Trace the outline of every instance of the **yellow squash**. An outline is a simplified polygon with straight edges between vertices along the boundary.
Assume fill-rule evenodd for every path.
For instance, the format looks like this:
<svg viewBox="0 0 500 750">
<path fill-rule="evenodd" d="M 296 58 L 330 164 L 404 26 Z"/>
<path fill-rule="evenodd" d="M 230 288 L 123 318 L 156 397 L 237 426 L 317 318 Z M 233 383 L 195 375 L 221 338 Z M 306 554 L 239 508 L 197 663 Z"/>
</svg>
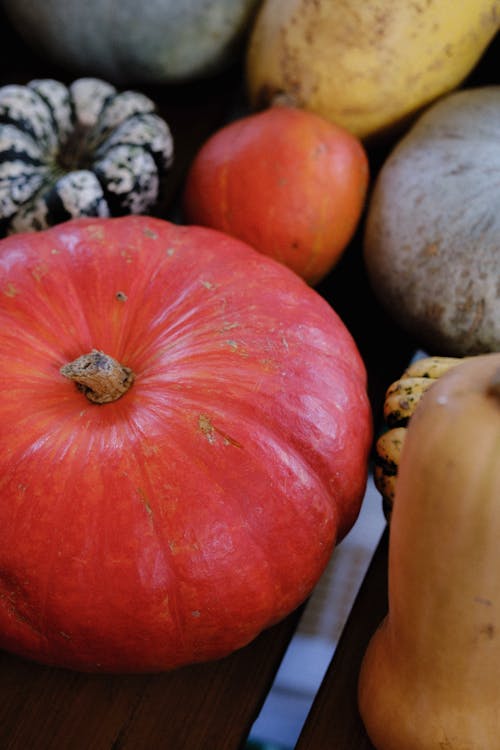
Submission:
<svg viewBox="0 0 500 750">
<path fill-rule="evenodd" d="M 455 88 L 471 71 L 498 30 L 500 19 L 500 2 L 496 0 L 429 0 L 425 2 L 407 2 L 397 0 L 264 0 L 249 39 L 247 59 L 247 74 L 250 99 L 255 106 L 267 106 L 277 96 L 283 96 L 297 106 L 313 111 L 346 128 L 363 139 L 391 128 L 442 94 Z"/>
<path fill-rule="evenodd" d="M 423 396 L 410 421 L 401 456 L 390 530 L 389 555 L 389 612 L 370 642 L 361 667 L 358 696 L 360 713 L 372 743 L 379 750 L 499 750 L 500 729 L 500 352 L 468 358 L 437 379 Z"/>
</svg>

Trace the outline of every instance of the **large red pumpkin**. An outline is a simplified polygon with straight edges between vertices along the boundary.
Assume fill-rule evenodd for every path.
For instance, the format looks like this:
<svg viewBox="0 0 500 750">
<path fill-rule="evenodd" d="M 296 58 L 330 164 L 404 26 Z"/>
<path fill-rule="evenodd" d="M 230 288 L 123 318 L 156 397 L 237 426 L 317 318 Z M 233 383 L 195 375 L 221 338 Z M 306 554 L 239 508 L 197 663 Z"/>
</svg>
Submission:
<svg viewBox="0 0 500 750">
<path fill-rule="evenodd" d="M 91 671 L 155 671 L 222 656 L 250 641 L 262 630 L 290 612 L 311 593 L 335 545 L 355 522 L 364 489 L 372 428 L 364 367 L 352 338 L 331 307 L 292 272 L 240 242 L 212 230 L 174 225 L 158 219 L 137 216 L 117 219 L 78 219 L 41 232 L 16 236 L 0 241 L 0 647 L 41 662 Z M 111 379 L 111 401 L 97 396 Z"/>
</svg>

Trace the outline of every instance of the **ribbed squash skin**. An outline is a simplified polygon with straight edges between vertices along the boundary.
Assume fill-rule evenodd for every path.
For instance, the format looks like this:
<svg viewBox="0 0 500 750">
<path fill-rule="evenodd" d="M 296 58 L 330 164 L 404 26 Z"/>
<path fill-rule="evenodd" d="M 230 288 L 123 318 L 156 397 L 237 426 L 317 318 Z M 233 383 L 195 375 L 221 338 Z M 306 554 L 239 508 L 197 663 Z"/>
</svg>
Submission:
<svg viewBox="0 0 500 750">
<path fill-rule="evenodd" d="M 120 92 L 108 82 L 93 78 L 80 78 L 67 85 L 52 79 L 34 79 L 26 85 L 11 84 L 0 87 L 0 236 L 17 232 L 38 231 L 75 217 L 86 216 L 106 217 L 154 212 L 161 200 L 166 175 L 173 161 L 173 140 L 168 124 L 157 114 L 155 103 L 141 92 L 127 90 Z"/>
<path fill-rule="evenodd" d="M 364 490 L 371 439 L 371 418 L 365 369 L 353 339 L 331 307 L 291 271 L 236 240 L 209 229 L 176 226 L 157 219 L 133 216 L 114 219 L 77 219 L 41 233 L 14 235 L 0 244 L 0 647 L 44 662 L 92 671 L 155 671 L 221 656 L 243 645 L 304 601 L 320 576 L 336 543 L 356 520 Z M 114 402 L 96 406 L 60 372 L 61 367 L 96 348 L 133 370 L 136 378 L 128 392 Z"/>
</svg>

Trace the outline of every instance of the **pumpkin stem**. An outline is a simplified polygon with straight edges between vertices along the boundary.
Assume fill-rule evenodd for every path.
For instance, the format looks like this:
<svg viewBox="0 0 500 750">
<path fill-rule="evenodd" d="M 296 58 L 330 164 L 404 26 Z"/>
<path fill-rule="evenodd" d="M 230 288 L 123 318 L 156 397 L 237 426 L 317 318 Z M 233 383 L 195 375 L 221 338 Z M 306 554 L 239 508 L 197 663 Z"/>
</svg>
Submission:
<svg viewBox="0 0 500 750">
<path fill-rule="evenodd" d="M 120 364 L 117 360 L 101 351 L 95 349 L 88 353 L 83 355 L 60 368 L 61 374 L 75 382 L 78 387 L 92 403 L 101 404 L 112 402 L 118 399 L 127 392 L 135 379 L 135 375 L 131 369 Z"/>
</svg>

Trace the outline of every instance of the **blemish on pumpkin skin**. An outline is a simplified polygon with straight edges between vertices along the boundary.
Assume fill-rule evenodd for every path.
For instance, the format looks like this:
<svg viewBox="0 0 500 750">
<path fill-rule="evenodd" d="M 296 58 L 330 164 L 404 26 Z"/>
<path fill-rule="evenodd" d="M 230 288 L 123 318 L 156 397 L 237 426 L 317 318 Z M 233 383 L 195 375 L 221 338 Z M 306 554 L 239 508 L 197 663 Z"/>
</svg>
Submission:
<svg viewBox="0 0 500 750">
<path fill-rule="evenodd" d="M 132 257 L 128 252 L 127 250 L 123 250 L 121 253 L 121 255 L 124 259 L 126 263 L 130 264 L 133 262 L 133 258 Z"/>
<path fill-rule="evenodd" d="M 26 626 L 32 631 L 39 636 L 45 637 L 44 633 L 40 630 L 38 628 L 31 620 L 17 609 L 16 605 L 13 602 L 9 601 L 7 603 L 10 609 L 10 613 L 14 616 L 17 621 Z"/>
<path fill-rule="evenodd" d="M 259 360 L 259 363 L 264 371 L 269 372 L 277 371 L 276 370 L 277 365 L 275 361 L 269 358 L 264 358 Z"/>
<path fill-rule="evenodd" d="M 0 607 L 4 607 L 8 614 L 16 619 L 17 621 L 26 626 L 38 636 L 45 637 L 43 633 L 31 619 L 28 615 L 20 611 L 17 603 L 20 598 L 22 602 L 23 593 L 19 590 L 19 586 L 15 581 L 10 583 L 9 580 L 0 580 L 0 586 L 5 587 L 5 591 L 0 591 Z"/>
<path fill-rule="evenodd" d="M 31 273 L 34 278 L 37 282 L 40 282 L 43 277 L 49 272 L 49 267 L 45 264 L 40 264 L 34 268 Z"/>
<path fill-rule="evenodd" d="M 158 239 L 158 235 L 155 231 L 148 228 L 145 228 L 144 231 L 144 235 L 152 239 Z"/>
<path fill-rule="evenodd" d="M 233 352 L 246 359 L 249 355 L 247 350 L 243 347 L 235 340 L 231 339 L 228 339 L 221 343 L 223 346 L 227 346 Z"/>
<path fill-rule="evenodd" d="M 4 295 L 10 298 L 13 298 L 20 294 L 19 290 L 16 288 L 14 284 L 10 283 L 9 283 L 5 289 L 3 291 Z"/>
<path fill-rule="evenodd" d="M 217 436 L 221 437 L 225 445 L 230 445 L 234 447 L 242 448 L 243 446 L 236 440 L 232 438 L 226 433 L 214 426 L 209 416 L 205 414 L 200 414 L 198 418 L 198 427 L 207 439 L 210 444 L 215 444 L 217 440 Z"/>
<path fill-rule="evenodd" d="M 98 225 L 91 225 L 86 228 L 86 231 L 92 240 L 102 241 L 104 238 L 104 231 L 102 227 Z"/>
<path fill-rule="evenodd" d="M 127 301 L 128 298 L 124 291 L 118 291 L 115 296 L 118 301 L 123 302 Z"/>
<path fill-rule="evenodd" d="M 189 543 L 185 545 L 183 544 L 179 544 L 174 540 L 168 541 L 168 546 L 172 554 L 175 555 L 185 552 L 186 550 L 191 551 L 199 551 L 200 548 L 198 543 L 196 542 Z"/>
<path fill-rule="evenodd" d="M 153 516 L 153 512 L 148 500 L 146 493 L 140 488 L 138 488 L 137 491 L 140 498 L 146 510 L 147 514 L 151 517 Z"/>
<path fill-rule="evenodd" d="M 229 330 L 239 327 L 240 323 L 224 323 L 222 327 L 219 330 L 220 333 L 223 333 Z"/>
<path fill-rule="evenodd" d="M 214 429 L 210 419 L 206 414 L 200 414 L 198 418 L 198 426 L 201 431 L 207 439 L 209 443 L 215 443 L 216 438 Z"/>
<path fill-rule="evenodd" d="M 156 445 L 147 445 L 147 444 L 142 447 L 142 451 L 145 456 L 150 456 L 157 455 L 159 452 L 159 447 Z"/>
</svg>

